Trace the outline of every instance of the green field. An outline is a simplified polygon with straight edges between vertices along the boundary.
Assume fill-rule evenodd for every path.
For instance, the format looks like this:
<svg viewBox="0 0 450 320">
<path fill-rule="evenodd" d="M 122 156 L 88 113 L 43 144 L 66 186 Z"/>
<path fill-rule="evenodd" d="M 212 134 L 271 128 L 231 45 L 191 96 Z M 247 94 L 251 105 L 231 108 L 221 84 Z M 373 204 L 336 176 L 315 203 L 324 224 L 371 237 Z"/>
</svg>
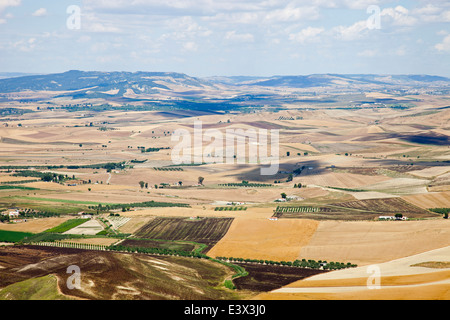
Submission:
<svg viewBox="0 0 450 320">
<path fill-rule="evenodd" d="M 69 200 L 61 199 L 46 198 L 34 197 L 20 196 L 22 197 L 15 197 L 17 198 L 30 200 L 37 201 L 55 202 L 66 203 L 77 204 L 96 205 L 101 204 L 100 202 L 88 201 Z"/>
<path fill-rule="evenodd" d="M 27 190 L 39 190 L 38 188 L 26 187 L 22 186 L 8 185 L 0 185 L 0 190 L 8 190 L 12 189 Z"/>
<path fill-rule="evenodd" d="M 70 298 L 63 295 L 58 292 L 57 283 L 57 278 L 53 275 L 48 275 L 42 277 L 30 279 L 15 283 L 8 286 L 0 290 L 0 300 L 71 300 Z"/>
<path fill-rule="evenodd" d="M 28 237 L 32 236 L 33 235 L 32 233 L 22 232 L 10 231 L 0 230 L 0 242 L 15 242 L 13 243 L 19 242 L 23 240 Z"/>
<path fill-rule="evenodd" d="M 55 227 L 47 230 L 44 232 L 49 233 L 63 233 L 84 223 L 91 219 L 70 219 Z"/>
</svg>

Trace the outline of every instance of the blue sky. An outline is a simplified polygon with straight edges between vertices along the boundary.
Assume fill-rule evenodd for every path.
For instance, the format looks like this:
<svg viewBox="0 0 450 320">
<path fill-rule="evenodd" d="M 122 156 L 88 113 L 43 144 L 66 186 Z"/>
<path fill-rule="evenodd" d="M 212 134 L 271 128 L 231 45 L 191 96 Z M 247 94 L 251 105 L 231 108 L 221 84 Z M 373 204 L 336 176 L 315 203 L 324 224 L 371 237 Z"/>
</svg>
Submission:
<svg viewBox="0 0 450 320">
<path fill-rule="evenodd" d="M 73 69 L 104 71 L 169 71 L 186 73 L 193 76 L 236 75 L 262 76 L 325 73 L 424 74 L 450 76 L 450 0 L 421 1 L 349 0 L 266 0 L 262 1 L 210 0 L 52 0 L 0 0 L 0 72 L 56 73 Z M 74 16 L 67 12 L 68 7 L 75 5 L 80 9 L 79 28 L 68 27 Z"/>
</svg>

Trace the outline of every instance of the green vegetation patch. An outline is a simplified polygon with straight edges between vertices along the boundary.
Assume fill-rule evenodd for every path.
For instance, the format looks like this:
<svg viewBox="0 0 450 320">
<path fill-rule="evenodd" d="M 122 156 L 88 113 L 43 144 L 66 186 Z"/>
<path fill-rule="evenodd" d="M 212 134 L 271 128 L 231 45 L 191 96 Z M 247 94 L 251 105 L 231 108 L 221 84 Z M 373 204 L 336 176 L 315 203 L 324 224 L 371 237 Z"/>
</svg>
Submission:
<svg viewBox="0 0 450 320">
<path fill-rule="evenodd" d="M 9 242 L 14 243 L 22 241 L 34 235 L 32 234 L 34 233 L 20 232 L 12 231 L 0 230 L 0 242 Z"/>
<path fill-rule="evenodd" d="M 26 280 L 12 284 L 0 290 L 0 300 L 71 300 L 70 298 L 63 295 L 58 292 L 58 288 L 57 279 L 54 275 L 47 275 L 45 276 Z"/>
<path fill-rule="evenodd" d="M 31 200 L 37 201 L 54 202 L 66 203 L 77 204 L 96 205 L 100 204 L 99 202 L 87 201 L 72 200 L 60 199 L 47 198 L 33 197 L 22 196 L 16 198 Z"/>
<path fill-rule="evenodd" d="M 12 189 L 27 190 L 40 190 L 37 188 L 27 187 L 21 186 L 5 185 L 0 185 L 0 190 Z"/>
<path fill-rule="evenodd" d="M 147 201 L 145 202 L 133 203 L 111 204 L 102 204 L 100 203 L 96 206 L 89 206 L 89 209 L 101 211 L 106 211 L 118 209 L 122 209 L 122 211 L 126 211 L 130 208 L 141 207 L 190 207 L 190 205 L 188 204 L 182 203 L 160 202 L 151 201 Z"/>
<path fill-rule="evenodd" d="M 70 219 L 53 228 L 47 230 L 44 232 L 51 233 L 63 233 L 84 223 L 87 221 L 91 220 L 89 219 Z"/>
</svg>

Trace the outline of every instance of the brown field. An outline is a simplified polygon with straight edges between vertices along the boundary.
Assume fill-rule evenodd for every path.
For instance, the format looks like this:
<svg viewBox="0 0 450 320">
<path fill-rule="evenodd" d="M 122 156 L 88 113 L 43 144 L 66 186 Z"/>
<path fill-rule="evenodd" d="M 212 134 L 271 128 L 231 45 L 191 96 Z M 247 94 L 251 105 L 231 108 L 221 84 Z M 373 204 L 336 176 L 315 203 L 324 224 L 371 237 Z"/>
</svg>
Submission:
<svg viewBox="0 0 450 320">
<path fill-rule="evenodd" d="M 271 221 L 267 219 L 235 219 L 232 224 L 229 230 L 222 240 L 217 243 L 207 254 L 214 257 L 220 256 L 257 259 L 265 259 L 279 261 L 292 261 L 296 259 L 302 247 L 308 244 L 311 238 L 314 234 L 319 223 L 311 220 L 285 220 Z"/>
<path fill-rule="evenodd" d="M 271 266 L 254 264 L 236 263 L 244 268 L 249 274 L 249 276 L 236 278 L 233 282 L 238 290 L 249 290 L 255 292 L 261 292 L 274 290 L 299 280 L 318 274 L 326 272 L 327 271 L 283 266 Z"/>
<path fill-rule="evenodd" d="M 358 222 L 324 221 L 320 223 L 316 231 L 307 244 L 301 248 L 297 257 L 317 260 L 338 261 L 348 261 L 360 265 L 366 265 L 385 262 L 395 259 L 401 258 L 450 245 L 449 237 L 450 231 L 450 220 L 434 219 L 432 220 L 410 221 L 386 221 Z"/>
<path fill-rule="evenodd" d="M 55 227 L 67 220 L 71 217 L 49 217 L 51 218 L 30 219 L 26 221 L 28 222 L 16 223 L 12 224 L 0 223 L 0 230 L 17 231 L 36 233 L 39 233 L 51 228 Z"/>
<path fill-rule="evenodd" d="M 174 240 L 192 241 L 205 244 L 209 246 L 214 246 L 227 232 L 234 218 L 190 218 L 156 217 L 135 232 L 135 236 L 139 238 L 151 239 Z"/>
<path fill-rule="evenodd" d="M 436 217 L 436 215 L 414 205 L 406 201 L 401 198 L 384 198 L 382 199 L 371 199 L 365 200 L 351 201 L 331 204 L 333 205 L 331 206 L 353 209 L 369 212 L 376 212 L 381 214 L 379 215 L 386 215 L 398 213 L 401 213 L 410 217 Z"/>
<path fill-rule="evenodd" d="M 359 267 L 355 269 L 346 269 L 315 276 L 289 284 L 281 289 L 259 295 L 255 299 L 299 299 L 344 300 L 383 300 L 387 299 L 398 300 L 449 300 L 450 270 L 433 268 L 427 265 L 429 260 L 442 261 L 441 264 L 448 264 L 449 246 L 443 247 L 391 261 L 370 266 L 370 268 L 376 267 L 379 273 L 378 283 L 373 279 L 374 272 L 368 267 Z M 374 285 L 380 285 L 379 289 L 370 289 Z"/>
<path fill-rule="evenodd" d="M 413 195 L 403 196 L 403 199 L 419 207 L 427 209 L 428 208 L 444 208 L 450 206 L 450 192 L 435 192 L 437 193 L 432 193 Z"/>
<path fill-rule="evenodd" d="M 333 187 L 346 188 L 358 188 L 384 181 L 390 180 L 390 178 L 383 176 L 373 175 L 369 175 L 371 176 L 359 174 L 330 172 L 325 174 L 306 176 L 301 176 L 297 179 L 303 183 L 307 185 L 318 185 L 326 187 L 329 186 Z"/>
</svg>

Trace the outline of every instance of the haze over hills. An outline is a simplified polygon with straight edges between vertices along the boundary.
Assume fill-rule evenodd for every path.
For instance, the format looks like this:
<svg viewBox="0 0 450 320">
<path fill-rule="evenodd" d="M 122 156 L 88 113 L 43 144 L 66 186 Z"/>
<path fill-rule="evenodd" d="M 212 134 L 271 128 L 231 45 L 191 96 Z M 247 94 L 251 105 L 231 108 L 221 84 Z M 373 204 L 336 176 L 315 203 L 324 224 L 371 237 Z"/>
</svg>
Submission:
<svg viewBox="0 0 450 320">
<path fill-rule="evenodd" d="M 118 90 L 117 95 L 123 94 L 128 88 L 138 93 L 152 93 L 156 89 L 170 90 L 175 85 L 187 88 L 215 88 L 215 84 L 223 84 L 239 86 L 246 85 L 266 87 L 281 87 L 304 88 L 369 85 L 416 87 L 414 86 L 450 88 L 450 79 L 445 77 L 430 75 L 387 75 L 365 74 L 323 74 L 301 75 L 282 75 L 266 77 L 246 76 L 221 76 L 202 78 L 192 77 L 183 73 L 169 72 L 107 72 L 71 70 L 63 73 L 39 75 L 26 75 L 18 73 L 1 73 L 0 77 L 5 78 L 0 80 L 0 92 L 18 92 L 26 90 L 41 91 L 39 90 L 60 91 L 90 89 L 97 92 L 102 92 L 110 90 Z"/>
<path fill-rule="evenodd" d="M 85 103 L 125 105 L 158 108 L 183 109 L 209 111 L 230 111 L 250 107 L 277 107 L 288 104 L 315 104 L 345 107 L 352 107 L 367 103 L 381 103 L 386 104 L 411 103 L 414 99 L 392 99 L 401 95 L 438 94 L 438 95 L 450 93 L 450 79 L 445 77 L 430 75 L 323 74 L 274 76 L 266 77 L 244 76 L 222 76 L 202 78 L 194 77 L 182 73 L 170 72 L 108 72 L 71 70 L 63 73 L 12 77 L 0 80 L 0 97 L 3 101 L 18 100 L 32 102 L 45 101 L 59 105 L 61 100 L 73 100 L 75 104 Z M 367 97 L 372 92 L 389 94 L 389 97 Z"/>
</svg>

